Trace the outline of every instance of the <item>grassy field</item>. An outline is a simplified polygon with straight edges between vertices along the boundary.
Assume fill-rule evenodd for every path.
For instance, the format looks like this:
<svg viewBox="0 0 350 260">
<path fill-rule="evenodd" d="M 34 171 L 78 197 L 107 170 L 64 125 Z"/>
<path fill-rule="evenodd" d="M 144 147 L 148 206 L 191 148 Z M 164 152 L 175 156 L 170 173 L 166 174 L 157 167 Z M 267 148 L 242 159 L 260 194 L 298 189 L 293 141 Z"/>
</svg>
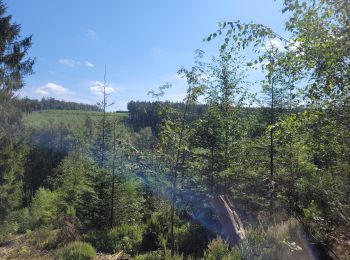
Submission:
<svg viewBox="0 0 350 260">
<path fill-rule="evenodd" d="M 103 113 L 101 112 L 88 111 L 74 110 L 45 110 L 43 111 L 37 111 L 23 116 L 23 120 L 26 126 L 32 126 L 39 125 L 48 124 L 53 121 L 58 122 L 73 124 L 84 124 L 86 118 L 90 117 L 92 121 L 97 121 L 102 118 Z M 116 117 L 120 119 L 124 119 L 127 118 L 128 114 L 127 112 L 120 112 L 114 113 L 110 112 L 106 114 L 108 119 L 112 119 Z"/>
</svg>

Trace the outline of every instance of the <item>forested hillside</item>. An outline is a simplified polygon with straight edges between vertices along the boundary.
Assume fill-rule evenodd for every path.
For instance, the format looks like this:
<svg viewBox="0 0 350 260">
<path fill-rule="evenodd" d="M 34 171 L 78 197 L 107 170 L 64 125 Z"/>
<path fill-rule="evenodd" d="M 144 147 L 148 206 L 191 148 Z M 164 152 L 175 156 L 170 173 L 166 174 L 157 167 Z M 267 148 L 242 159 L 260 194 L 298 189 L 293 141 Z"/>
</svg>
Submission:
<svg viewBox="0 0 350 260">
<path fill-rule="evenodd" d="M 101 109 L 96 105 L 92 105 L 74 102 L 70 102 L 57 100 L 53 98 L 44 98 L 44 96 L 41 100 L 31 99 L 27 98 L 19 99 L 19 106 L 21 107 L 21 111 L 27 113 L 34 112 L 32 111 L 51 110 L 73 110 L 94 111 L 101 111 Z"/>
<path fill-rule="evenodd" d="M 0 258 L 9 259 L 344 259 L 350 258 L 350 19 L 349 0 L 283 0 L 283 11 L 288 17 L 284 27 L 290 37 L 284 38 L 265 25 L 238 21 L 220 23 L 218 29 L 203 40 L 219 44 L 218 56 L 207 59 L 204 51 L 196 50 L 192 68 L 179 68 L 178 76 L 186 80 L 187 92 L 183 102 L 161 101 L 169 85 L 160 86 L 159 92 L 151 91 L 155 101 L 129 101 L 127 113 L 109 111 L 112 103 L 105 80 L 101 90 L 100 101 L 96 106 L 46 99 L 39 101 L 27 99 L 19 100 L 16 95 L 35 68 L 34 59 L 27 56 L 33 38 L 20 36 L 20 26 L 13 21 L 0 1 Z M 263 90 L 260 94 L 252 93 L 248 75 L 254 71 L 260 71 L 264 79 L 255 83 Z M 273 44 L 278 39 L 279 47 Z"/>
</svg>

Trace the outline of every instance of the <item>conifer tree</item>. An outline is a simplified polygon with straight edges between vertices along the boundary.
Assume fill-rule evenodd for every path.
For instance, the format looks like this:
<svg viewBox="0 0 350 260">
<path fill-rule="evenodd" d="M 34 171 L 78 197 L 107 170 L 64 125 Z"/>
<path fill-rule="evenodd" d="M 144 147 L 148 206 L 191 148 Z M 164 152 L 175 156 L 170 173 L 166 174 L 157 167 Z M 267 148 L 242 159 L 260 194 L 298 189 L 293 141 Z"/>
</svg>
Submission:
<svg viewBox="0 0 350 260">
<path fill-rule="evenodd" d="M 2 221 L 8 212 L 20 205 L 21 201 L 21 182 L 23 171 L 21 148 L 17 138 L 19 133 L 20 123 L 20 112 L 17 105 L 18 104 L 16 92 L 24 86 L 23 77 L 32 73 L 33 59 L 27 57 L 27 53 L 32 43 L 32 37 L 21 38 L 20 35 L 21 26 L 11 21 L 13 16 L 6 14 L 6 5 L 0 0 L 0 221 Z"/>
</svg>

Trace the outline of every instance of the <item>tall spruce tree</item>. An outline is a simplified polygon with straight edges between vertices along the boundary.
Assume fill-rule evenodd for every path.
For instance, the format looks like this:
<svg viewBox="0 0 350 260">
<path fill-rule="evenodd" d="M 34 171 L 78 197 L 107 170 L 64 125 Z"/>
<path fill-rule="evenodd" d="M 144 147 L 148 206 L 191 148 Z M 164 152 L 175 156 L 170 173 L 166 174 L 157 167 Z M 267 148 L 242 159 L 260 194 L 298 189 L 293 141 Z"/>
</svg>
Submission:
<svg viewBox="0 0 350 260">
<path fill-rule="evenodd" d="M 20 144 L 18 141 L 18 135 L 21 124 L 21 115 L 17 105 L 16 91 L 20 90 L 24 86 L 23 77 L 32 73 L 32 67 L 35 61 L 27 57 L 27 52 L 31 45 L 31 37 L 20 38 L 20 32 L 21 26 L 11 21 L 13 16 L 6 14 L 6 5 L 0 0 L 0 223 L 4 218 L 8 212 L 21 205 L 21 182 L 23 170 L 20 148 Z"/>
</svg>

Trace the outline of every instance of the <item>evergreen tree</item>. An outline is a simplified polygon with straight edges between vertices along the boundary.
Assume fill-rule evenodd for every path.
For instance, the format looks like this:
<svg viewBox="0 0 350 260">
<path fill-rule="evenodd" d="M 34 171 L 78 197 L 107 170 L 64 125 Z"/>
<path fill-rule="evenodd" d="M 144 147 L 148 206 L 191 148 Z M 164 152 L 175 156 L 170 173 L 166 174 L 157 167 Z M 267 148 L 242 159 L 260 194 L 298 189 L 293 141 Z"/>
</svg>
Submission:
<svg viewBox="0 0 350 260">
<path fill-rule="evenodd" d="M 0 1 L 0 95 L 0 195 L 0 223 L 9 211 L 21 205 L 21 184 L 23 172 L 23 167 L 22 148 L 19 142 L 18 136 L 21 125 L 20 121 L 21 117 L 17 104 L 16 92 L 24 86 L 23 77 L 32 73 L 33 59 L 27 58 L 27 52 L 31 45 L 31 37 L 20 38 L 20 25 L 16 24 L 11 21 L 11 15 L 6 15 L 6 7 L 2 1 Z"/>
</svg>

